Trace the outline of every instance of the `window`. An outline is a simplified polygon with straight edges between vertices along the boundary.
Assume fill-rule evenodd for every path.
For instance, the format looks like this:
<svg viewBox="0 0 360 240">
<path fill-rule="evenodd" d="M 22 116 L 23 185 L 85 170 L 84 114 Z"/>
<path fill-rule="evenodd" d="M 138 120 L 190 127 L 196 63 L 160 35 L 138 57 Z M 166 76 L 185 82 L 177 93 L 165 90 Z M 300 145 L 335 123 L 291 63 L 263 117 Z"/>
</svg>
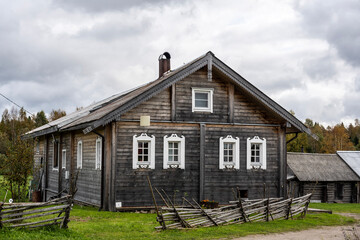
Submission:
<svg viewBox="0 0 360 240">
<path fill-rule="evenodd" d="M 95 165 L 95 169 L 97 169 L 101 170 L 102 153 L 102 140 L 101 138 L 97 138 L 96 141 L 96 152 Z"/>
<path fill-rule="evenodd" d="M 66 149 L 63 149 L 62 152 L 62 168 L 65 169 L 66 167 Z"/>
<path fill-rule="evenodd" d="M 240 141 L 238 137 L 234 138 L 230 135 L 228 135 L 228 136 L 224 138 L 222 137 L 220 138 L 219 143 L 219 169 L 224 169 L 229 168 L 236 169 L 240 169 L 240 150 L 239 145 Z"/>
<path fill-rule="evenodd" d="M 54 142 L 53 140 L 53 170 L 58 170 L 59 154 L 59 142 L 55 140 Z"/>
<path fill-rule="evenodd" d="M 340 183 L 335 183 L 335 196 L 337 200 L 339 200 L 343 199 L 344 191 L 344 184 Z"/>
<path fill-rule="evenodd" d="M 213 89 L 203 88 L 192 88 L 192 112 L 198 111 L 207 112 L 213 112 Z"/>
<path fill-rule="evenodd" d="M 77 168 L 80 169 L 82 168 L 83 147 L 82 141 L 80 141 L 82 140 L 78 141 L 77 148 Z"/>
<path fill-rule="evenodd" d="M 185 169 L 185 138 L 184 136 L 178 137 L 177 134 L 172 134 L 169 138 L 166 134 L 164 137 L 163 167 L 165 169 L 172 168 L 176 168 Z"/>
<path fill-rule="evenodd" d="M 149 137 L 146 133 L 142 133 L 138 138 L 135 134 L 133 137 L 133 169 L 144 168 L 145 168 L 155 169 L 155 137 L 153 136 Z"/>
<path fill-rule="evenodd" d="M 247 169 L 257 168 L 266 169 L 266 140 L 265 138 L 261 139 L 257 136 L 251 139 L 249 137 L 247 140 Z"/>
</svg>

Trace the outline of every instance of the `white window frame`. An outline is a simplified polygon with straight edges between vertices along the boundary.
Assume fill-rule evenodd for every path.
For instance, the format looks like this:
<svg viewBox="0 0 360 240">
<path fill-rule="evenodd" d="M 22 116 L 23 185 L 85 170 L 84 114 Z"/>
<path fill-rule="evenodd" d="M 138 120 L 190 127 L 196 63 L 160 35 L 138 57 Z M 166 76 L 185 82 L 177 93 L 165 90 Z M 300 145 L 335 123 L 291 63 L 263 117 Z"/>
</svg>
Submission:
<svg viewBox="0 0 360 240">
<path fill-rule="evenodd" d="M 199 88 L 193 87 L 192 90 L 192 112 L 213 112 L 213 93 L 214 89 L 210 88 Z M 195 93 L 207 93 L 208 95 L 208 107 L 195 107 Z"/>
<path fill-rule="evenodd" d="M 83 153 L 83 144 L 82 140 L 79 140 L 77 144 L 77 169 L 82 169 Z"/>
<path fill-rule="evenodd" d="M 155 169 L 155 136 L 152 135 L 151 137 L 146 134 L 147 133 L 143 133 L 139 136 L 135 135 L 133 137 L 133 169 L 145 168 L 154 169 Z M 142 162 L 138 161 L 138 142 L 148 142 L 149 144 L 148 161 L 146 162 Z"/>
<path fill-rule="evenodd" d="M 240 169 L 240 141 L 238 137 L 234 138 L 230 135 L 229 135 L 224 138 L 225 137 L 220 137 L 219 142 L 219 169 L 228 169 L 226 168 Z M 226 143 L 230 143 L 234 144 L 233 155 L 233 162 L 231 163 L 224 162 L 224 144 Z"/>
<path fill-rule="evenodd" d="M 102 138 L 97 138 L 96 140 L 95 147 L 96 151 L 95 160 L 95 169 L 97 170 L 101 170 L 102 158 Z M 99 148 L 97 147 L 99 146 Z M 98 144 L 99 142 L 99 145 Z"/>
<path fill-rule="evenodd" d="M 267 160 L 266 139 L 264 138 L 262 139 L 257 136 L 255 136 L 251 139 L 252 138 L 247 138 L 247 169 L 254 169 L 252 168 L 259 169 L 257 168 L 264 169 L 264 171 L 267 167 L 266 165 Z M 251 148 L 252 144 L 259 144 L 260 146 L 260 162 L 258 163 L 251 163 Z"/>
<path fill-rule="evenodd" d="M 62 157 L 61 155 L 62 159 L 62 169 L 66 169 L 66 149 L 62 149 Z"/>
<path fill-rule="evenodd" d="M 186 169 L 185 168 L 185 137 L 183 136 L 180 137 L 176 135 L 178 134 L 172 134 L 169 138 L 166 134 L 164 137 L 163 154 L 163 169 L 174 168 Z M 169 159 L 169 142 L 172 143 L 170 142 L 178 143 L 178 162 L 173 162 L 175 161 L 170 162 Z"/>
</svg>

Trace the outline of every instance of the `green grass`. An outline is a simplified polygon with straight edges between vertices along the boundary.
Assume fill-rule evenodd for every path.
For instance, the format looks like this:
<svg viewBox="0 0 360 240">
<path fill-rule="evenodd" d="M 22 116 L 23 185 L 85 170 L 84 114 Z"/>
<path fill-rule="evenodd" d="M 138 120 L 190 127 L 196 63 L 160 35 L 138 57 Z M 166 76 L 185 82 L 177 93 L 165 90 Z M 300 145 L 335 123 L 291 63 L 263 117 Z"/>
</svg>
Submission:
<svg viewBox="0 0 360 240">
<path fill-rule="evenodd" d="M 360 204 L 350 203 L 312 203 L 308 206 L 311 208 L 316 208 L 321 209 L 332 210 L 334 213 L 338 212 L 345 213 L 343 212 L 352 213 L 356 213 L 360 214 Z"/>
<path fill-rule="evenodd" d="M 99 239 L 220 239 L 229 239 L 244 236 L 251 234 L 261 234 L 303 230 L 320 226 L 346 225 L 355 223 L 354 219 L 334 214 L 308 214 L 305 219 L 285 220 L 281 220 L 270 222 L 238 224 L 225 226 L 193 229 L 185 230 L 174 230 L 158 231 L 153 228 L 160 225 L 155 221 L 156 215 L 152 214 L 99 212 L 96 208 L 75 206 L 71 213 L 71 221 L 69 224 L 69 229 L 47 228 L 36 230 L 0 230 L 0 239 Z"/>
</svg>

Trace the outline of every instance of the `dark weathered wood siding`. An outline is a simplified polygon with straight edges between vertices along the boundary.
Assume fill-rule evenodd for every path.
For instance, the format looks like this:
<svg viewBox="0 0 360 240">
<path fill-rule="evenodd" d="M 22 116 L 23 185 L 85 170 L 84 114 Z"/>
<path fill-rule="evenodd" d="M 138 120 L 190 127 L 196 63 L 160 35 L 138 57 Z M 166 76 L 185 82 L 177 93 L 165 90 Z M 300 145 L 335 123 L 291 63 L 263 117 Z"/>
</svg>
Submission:
<svg viewBox="0 0 360 240">
<path fill-rule="evenodd" d="M 140 116 L 149 115 L 151 118 L 151 120 L 171 120 L 171 102 L 170 89 L 168 88 L 163 91 L 155 96 L 151 98 L 147 101 L 134 108 L 120 117 L 122 119 L 140 120 Z"/>
<path fill-rule="evenodd" d="M 312 200 L 331 203 L 336 202 L 353 203 L 356 199 L 356 191 L 354 194 L 355 182 L 338 182 L 343 185 L 343 198 L 336 198 L 336 186 L 337 182 L 298 182 L 299 190 L 300 194 L 305 194 L 312 193 L 311 201 Z"/>
<path fill-rule="evenodd" d="M 163 189 L 172 195 L 175 190 L 180 190 L 178 196 L 185 194 L 197 198 L 199 189 L 198 178 L 199 180 L 199 127 L 196 125 L 186 124 L 176 126 L 172 124 L 153 124 L 149 127 L 141 128 L 138 123 L 117 122 L 117 140 L 116 183 L 116 202 L 122 202 L 123 206 L 147 206 L 152 205 L 152 200 L 146 176 L 149 176 L 153 185 L 159 189 Z M 144 132 L 148 134 L 156 136 L 155 159 L 156 162 L 154 170 L 146 169 L 142 169 L 132 170 L 132 143 L 133 135 L 139 135 Z M 172 134 L 185 135 L 186 161 L 185 170 L 179 169 L 163 169 L 163 136 Z"/>
<path fill-rule="evenodd" d="M 233 194 L 231 188 L 235 189 L 238 187 L 242 190 L 248 190 L 248 197 L 252 199 L 260 198 L 264 197 L 264 187 L 266 192 L 266 197 L 275 197 L 278 195 L 279 175 L 278 142 L 278 132 L 277 128 L 264 127 L 224 126 L 217 126 L 211 125 L 206 127 L 205 156 L 205 182 L 204 197 L 207 199 L 220 201 L 223 203 L 233 199 Z M 239 137 L 240 141 L 240 170 L 219 169 L 219 138 L 228 136 Z M 247 138 L 252 138 L 258 136 L 267 140 L 267 170 L 246 170 L 247 148 Z"/>
<path fill-rule="evenodd" d="M 99 136 L 94 133 L 90 133 L 86 135 L 80 133 L 75 134 L 74 149 L 74 163 L 75 171 L 79 171 L 77 183 L 78 190 L 75 196 L 75 200 L 94 205 L 100 206 L 101 196 L 101 170 L 95 169 L 95 158 L 96 144 L 96 140 Z M 77 144 L 81 139 L 83 147 L 82 164 L 82 169 L 77 169 Z"/>
</svg>

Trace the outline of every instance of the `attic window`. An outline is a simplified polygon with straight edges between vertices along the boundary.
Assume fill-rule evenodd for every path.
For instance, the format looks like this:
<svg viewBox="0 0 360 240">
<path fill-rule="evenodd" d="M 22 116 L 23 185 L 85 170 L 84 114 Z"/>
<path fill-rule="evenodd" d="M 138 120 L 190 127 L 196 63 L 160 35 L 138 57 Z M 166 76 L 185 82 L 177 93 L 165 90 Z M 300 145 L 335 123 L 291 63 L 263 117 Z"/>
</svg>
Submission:
<svg viewBox="0 0 360 240">
<path fill-rule="evenodd" d="M 205 88 L 192 88 L 192 112 L 213 112 L 213 89 Z"/>
</svg>

